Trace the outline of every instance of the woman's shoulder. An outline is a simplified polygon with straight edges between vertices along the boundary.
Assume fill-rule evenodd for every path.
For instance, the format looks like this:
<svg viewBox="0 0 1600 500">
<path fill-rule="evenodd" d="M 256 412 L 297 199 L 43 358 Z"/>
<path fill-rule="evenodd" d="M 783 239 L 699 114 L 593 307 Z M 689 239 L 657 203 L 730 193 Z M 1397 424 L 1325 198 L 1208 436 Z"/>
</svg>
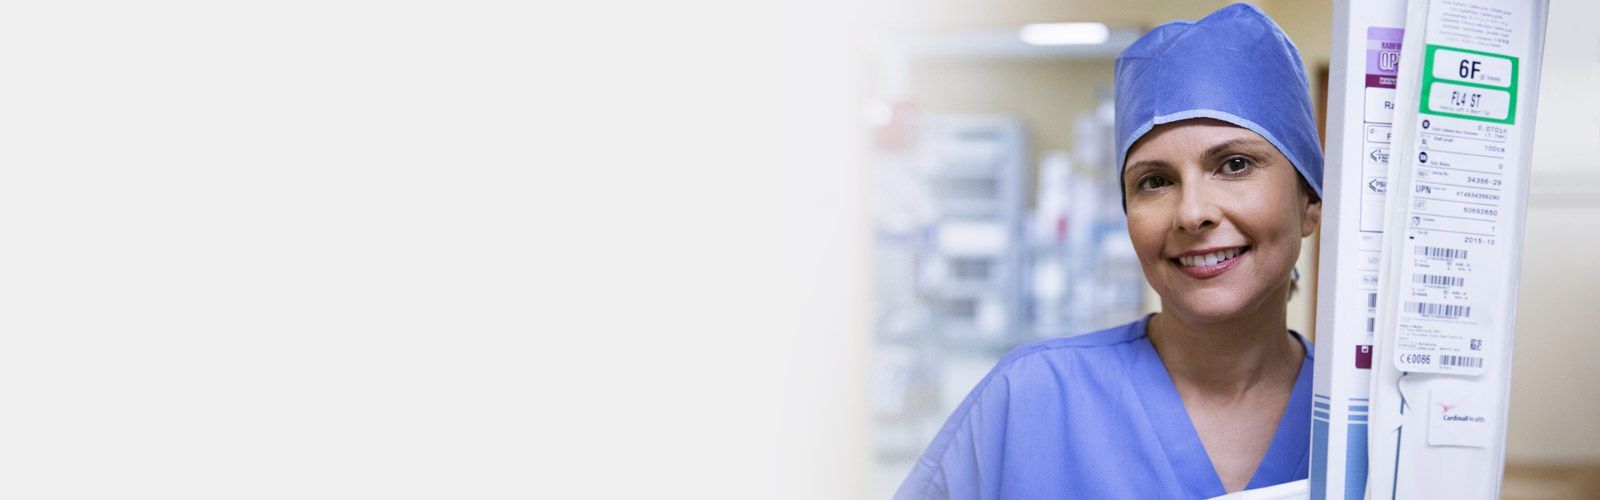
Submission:
<svg viewBox="0 0 1600 500">
<path fill-rule="evenodd" d="M 1070 432 L 1078 426 L 1094 426 L 1109 420 L 1098 416 L 1115 414 L 1128 379 L 1126 371 L 1144 336 L 1144 318 L 1138 321 L 1075 336 L 1031 342 L 1013 349 L 975 386 L 942 427 L 895 498 L 914 498 L 960 496 L 952 492 L 998 491 L 998 484 L 977 472 L 1005 466 L 999 461 L 1003 451 L 1014 457 L 1033 457 L 1014 461 L 1016 468 L 1065 449 L 1059 446 L 1035 447 L 1040 437 Z"/>
<path fill-rule="evenodd" d="M 1145 337 L 1145 318 L 1133 322 L 1079 335 L 1035 341 L 1016 347 L 1003 356 L 969 394 L 969 399 L 1009 399 L 1015 397 L 1058 397 L 1073 387 L 1109 384 L 1125 379 L 1127 370 Z"/>
<path fill-rule="evenodd" d="M 1149 317 L 1145 317 L 1133 322 L 1074 336 L 1048 339 L 1023 344 L 1009 351 L 997 364 L 995 371 L 999 372 L 1010 366 L 1036 361 L 1069 360 L 1086 356 L 1097 357 L 1104 357 L 1108 351 L 1127 351 L 1145 337 L 1145 324 Z"/>
</svg>

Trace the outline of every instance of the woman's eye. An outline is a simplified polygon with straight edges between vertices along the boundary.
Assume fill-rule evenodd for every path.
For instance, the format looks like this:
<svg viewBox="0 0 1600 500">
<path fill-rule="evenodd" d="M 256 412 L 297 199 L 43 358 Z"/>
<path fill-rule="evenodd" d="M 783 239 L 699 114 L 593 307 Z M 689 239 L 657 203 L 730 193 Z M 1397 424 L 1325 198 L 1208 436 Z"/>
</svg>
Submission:
<svg viewBox="0 0 1600 500">
<path fill-rule="evenodd" d="M 1170 183 L 1166 178 L 1158 176 L 1152 176 L 1143 178 L 1139 181 L 1138 186 L 1141 190 L 1146 190 L 1155 189 L 1169 185 Z"/>
<path fill-rule="evenodd" d="M 1226 159 L 1222 168 L 1225 173 L 1232 174 L 1237 174 L 1243 172 L 1252 166 L 1250 160 L 1240 157 Z"/>
</svg>

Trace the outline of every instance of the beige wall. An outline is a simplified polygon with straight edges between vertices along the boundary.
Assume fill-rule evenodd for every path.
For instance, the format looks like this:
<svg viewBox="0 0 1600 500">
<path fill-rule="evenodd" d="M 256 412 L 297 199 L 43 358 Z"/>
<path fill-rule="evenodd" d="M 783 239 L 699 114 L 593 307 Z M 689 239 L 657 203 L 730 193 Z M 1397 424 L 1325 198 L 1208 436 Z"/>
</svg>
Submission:
<svg viewBox="0 0 1600 500">
<path fill-rule="evenodd" d="M 1600 3 L 1584 0 L 1552 0 L 1534 151 L 1533 175 L 1524 246 L 1507 449 L 1508 461 L 1531 463 L 1600 462 L 1600 427 L 1593 422 L 1600 411 L 1600 362 L 1595 360 L 1600 350 L 1600 261 L 1593 254 L 1600 249 L 1600 95 L 1600 33 L 1592 29 L 1592 20 L 1600 17 Z"/>
<path fill-rule="evenodd" d="M 1600 309 L 1594 302 L 1600 293 L 1600 260 L 1592 256 L 1600 246 L 1600 202 L 1570 206 L 1536 206 L 1529 210 L 1516 334 L 1512 402 L 1507 445 L 1508 460 L 1524 462 L 1600 462 L 1600 426 L 1595 425 L 1600 406 L 1600 364 L 1594 360 L 1600 353 Z"/>
</svg>

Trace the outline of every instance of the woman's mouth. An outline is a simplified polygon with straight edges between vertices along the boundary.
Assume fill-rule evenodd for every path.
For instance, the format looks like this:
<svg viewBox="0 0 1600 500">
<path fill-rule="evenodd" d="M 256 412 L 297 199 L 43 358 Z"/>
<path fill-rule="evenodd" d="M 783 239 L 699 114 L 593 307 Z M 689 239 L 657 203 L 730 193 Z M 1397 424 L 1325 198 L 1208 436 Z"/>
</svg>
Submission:
<svg viewBox="0 0 1600 500">
<path fill-rule="evenodd" d="M 1186 274 L 1197 279 L 1208 279 L 1219 275 L 1234 267 L 1251 249 L 1247 246 L 1243 246 L 1213 250 L 1201 254 L 1186 255 L 1168 259 Z"/>
</svg>

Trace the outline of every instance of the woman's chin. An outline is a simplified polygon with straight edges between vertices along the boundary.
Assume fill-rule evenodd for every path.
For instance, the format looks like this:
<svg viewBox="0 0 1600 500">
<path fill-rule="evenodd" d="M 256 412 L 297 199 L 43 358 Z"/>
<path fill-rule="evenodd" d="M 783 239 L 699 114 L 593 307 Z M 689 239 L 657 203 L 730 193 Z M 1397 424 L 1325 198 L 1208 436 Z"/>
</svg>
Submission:
<svg viewBox="0 0 1600 500">
<path fill-rule="evenodd" d="M 1182 319 L 1185 323 L 1197 325 L 1223 323 L 1243 316 L 1247 313 L 1244 301 L 1239 300 L 1237 294 L 1226 297 L 1218 297 L 1208 300 L 1203 297 L 1194 297 L 1175 303 L 1168 303 L 1166 308 Z"/>
</svg>

